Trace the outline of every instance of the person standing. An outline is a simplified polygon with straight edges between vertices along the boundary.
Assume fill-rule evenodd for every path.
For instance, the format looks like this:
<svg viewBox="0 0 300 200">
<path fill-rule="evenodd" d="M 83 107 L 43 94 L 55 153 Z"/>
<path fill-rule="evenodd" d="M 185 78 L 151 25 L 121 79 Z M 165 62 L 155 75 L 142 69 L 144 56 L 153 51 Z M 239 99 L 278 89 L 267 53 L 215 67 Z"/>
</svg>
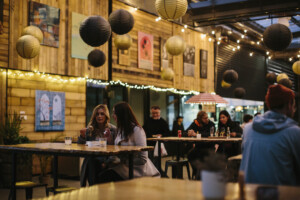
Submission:
<svg viewBox="0 0 300 200">
<path fill-rule="evenodd" d="M 153 137 L 151 136 L 154 135 L 165 137 L 170 136 L 170 133 L 168 123 L 160 116 L 161 112 L 160 107 L 155 105 L 151 107 L 151 118 L 150 118 L 145 122 L 143 127 L 146 133 L 147 138 Z"/>
<path fill-rule="evenodd" d="M 240 170 L 244 171 L 246 183 L 277 185 L 289 185 L 300 186 L 300 129 L 297 122 L 292 119 L 296 110 L 295 105 L 295 93 L 290 89 L 279 84 L 277 85 L 271 85 L 268 89 L 265 99 L 267 106 L 270 110 L 263 114 L 255 117 L 252 123 L 246 125 L 244 131 L 242 146 L 242 158 Z"/>
<path fill-rule="evenodd" d="M 172 136 L 173 136 L 177 137 L 178 135 L 178 131 L 180 130 L 182 134 L 184 133 L 183 118 L 182 116 L 178 116 L 174 122 L 173 121 Z"/>
<path fill-rule="evenodd" d="M 245 125 L 253 121 L 253 116 L 249 114 L 245 114 L 243 117 L 243 124 L 241 126 L 242 129 L 244 129 Z"/>
</svg>

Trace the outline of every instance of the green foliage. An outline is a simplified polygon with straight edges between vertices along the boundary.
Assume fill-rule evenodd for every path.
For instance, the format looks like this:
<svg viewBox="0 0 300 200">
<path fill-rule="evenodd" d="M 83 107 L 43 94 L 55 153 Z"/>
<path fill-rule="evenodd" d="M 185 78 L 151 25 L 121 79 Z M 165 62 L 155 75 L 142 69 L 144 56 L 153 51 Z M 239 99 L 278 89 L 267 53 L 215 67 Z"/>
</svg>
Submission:
<svg viewBox="0 0 300 200">
<path fill-rule="evenodd" d="M 18 115 L 15 111 L 13 115 L 6 115 L 5 117 L 5 121 L 4 123 L 0 123 L 0 144 L 10 145 L 17 144 L 25 143 L 29 143 L 29 139 L 25 136 L 20 136 L 19 133 L 21 129 L 21 120 L 20 115 Z"/>
</svg>

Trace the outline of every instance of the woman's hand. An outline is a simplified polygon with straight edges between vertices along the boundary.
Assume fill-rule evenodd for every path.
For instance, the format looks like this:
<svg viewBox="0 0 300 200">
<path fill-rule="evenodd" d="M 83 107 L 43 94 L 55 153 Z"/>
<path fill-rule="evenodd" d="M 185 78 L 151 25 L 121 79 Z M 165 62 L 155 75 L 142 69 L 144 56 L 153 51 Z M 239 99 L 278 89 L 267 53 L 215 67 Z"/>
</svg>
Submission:
<svg viewBox="0 0 300 200">
<path fill-rule="evenodd" d="M 104 137 L 107 138 L 107 144 L 114 144 L 113 137 L 109 128 L 106 128 L 103 134 L 104 134 Z"/>
<path fill-rule="evenodd" d="M 236 132 L 231 132 L 230 135 L 232 137 L 236 137 L 237 133 L 236 135 Z"/>
<path fill-rule="evenodd" d="M 195 134 L 194 130 L 190 129 L 189 131 L 188 129 L 188 137 L 195 137 L 196 136 L 196 132 Z"/>
<path fill-rule="evenodd" d="M 85 138 L 85 134 L 87 130 L 87 128 L 84 128 L 80 130 L 80 136 L 84 138 Z"/>
</svg>

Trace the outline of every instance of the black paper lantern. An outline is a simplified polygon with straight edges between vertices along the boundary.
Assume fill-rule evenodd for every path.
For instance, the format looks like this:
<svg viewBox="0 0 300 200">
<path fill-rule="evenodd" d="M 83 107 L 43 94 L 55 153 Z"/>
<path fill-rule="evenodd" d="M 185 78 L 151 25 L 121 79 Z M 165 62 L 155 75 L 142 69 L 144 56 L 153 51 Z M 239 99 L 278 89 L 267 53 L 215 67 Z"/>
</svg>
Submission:
<svg viewBox="0 0 300 200">
<path fill-rule="evenodd" d="M 244 97 L 244 96 L 246 93 L 245 89 L 241 87 L 237 87 L 239 88 L 235 88 L 234 91 L 234 96 L 238 98 L 240 98 Z"/>
<path fill-rule="evenodd" d="M 276 51 L 281 51 L 287 48 L 290 44 L 292 40 L 292 34 L 290 30 L 287 26 L 280 24 L 274 24 L 268 27 L 267 27 L 263 34 L 263 40 L 265 45 L 270 49 Z"/>
<path fill-rule="evenodd" d="M 109 22 L 111 26 L 113 32 L 114 32 L 117 34 L 122 35 L 127 33 L 133 28 L 134 24 L 134 19 L 132 15 L 128 11 L 121 9 L 119 9 L 111 13 L 108 19 Z"/>
<path fill-rule="evenodd" d="M 228 83 L 231 84 L 237 81 L 238 79 L 238 73 L 234 70 L 226 70 L 223 75 L 223 80 Z"/>
<path fill-rule="evenodd" d="M 291 80 L 285 78 L 283 79 L 282 79 L 277 83 L 280 84 L 286 87 L 291 89 L 293 84 Z"/>
<path fill-rule="evenodd" d="M 109 23 L 103 17 L 99 16 L 91 16 L 87 18 L 81 23 L 79 33 L 80 31 L 80 35 L 84 42 L 91 46 L 95 47 L 103 44 L 108 40 L 111 35 L 111 28 Z"/>
<path fill-rule="evenodd" d="M 106 56 L 105 55 L 101 50 L 96 49 L 92 51 L 88 54 L 88 60 L 89 64 L 95 67 L 99 67 L 103 65 L 104 64 L 106 60 Z"/>
<path fill-rule="evenodd" d="M 275 83 L 276 81 L 277 75 L 274 73 L 267 73 L 266 78 L 266 79 L 269 85 L 270 84 L 271 85 Z"/>
</svg>

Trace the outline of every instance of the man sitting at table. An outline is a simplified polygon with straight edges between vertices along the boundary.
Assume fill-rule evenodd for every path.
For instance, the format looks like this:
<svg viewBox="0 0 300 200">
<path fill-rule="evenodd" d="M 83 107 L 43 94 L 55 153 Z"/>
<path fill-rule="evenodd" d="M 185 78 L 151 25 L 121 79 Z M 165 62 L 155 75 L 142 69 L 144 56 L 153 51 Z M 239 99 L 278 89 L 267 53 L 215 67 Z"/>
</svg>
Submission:
<svg viewBox="0 0 300 200">
<path fill-rule="evenodd" d="M 190 137 L 196 137 L 197 133 L 201 134 L 201 137 L 206 137 L 210 136 L 210 131 L 212 128 L 214 132 L 215 127 L 214 123 L 208 119 L 208 114 L 204 111 L 199 111 L 197 115 L 197 117 L 187 129 L 187 136 Z M 209 143 L 205 144 L 206 143 L 202 143 L 200 144 L 196 144 L 196 145 L 193 149 L 189 151 L 188 155 L 188 159 L 192 166 L 194 175 L 195 175 L 196 169 L 195 164 L 199 161 L 203 162 L 202 161 L 202 157 L 207 154 L 207 153 L 209 149 L 213 149 L 213 144 Z M 188 144 L 187 148 L 191 148 Z M 199 176 L 195 178 L 199 179 Z"/>
<path fill-rule="evenodd" d="M 254 119 L 252 123 L 246 125 L 244 131 L 242 147 L 243 154 L 240 169 L 244 171 L 245 177 L 247 183 L 255 183 L 277 185 L 300 185 L 300 129 L 297 122 L 292 119 L 296 110 L 295 105 L 295 95 L 293 91 L 279 84 L 277 85 L 271 85 L 268 90 L 265 99 L 267 105 L 270 110 L 263 115 L 257 116 Z"/>
</svg>

